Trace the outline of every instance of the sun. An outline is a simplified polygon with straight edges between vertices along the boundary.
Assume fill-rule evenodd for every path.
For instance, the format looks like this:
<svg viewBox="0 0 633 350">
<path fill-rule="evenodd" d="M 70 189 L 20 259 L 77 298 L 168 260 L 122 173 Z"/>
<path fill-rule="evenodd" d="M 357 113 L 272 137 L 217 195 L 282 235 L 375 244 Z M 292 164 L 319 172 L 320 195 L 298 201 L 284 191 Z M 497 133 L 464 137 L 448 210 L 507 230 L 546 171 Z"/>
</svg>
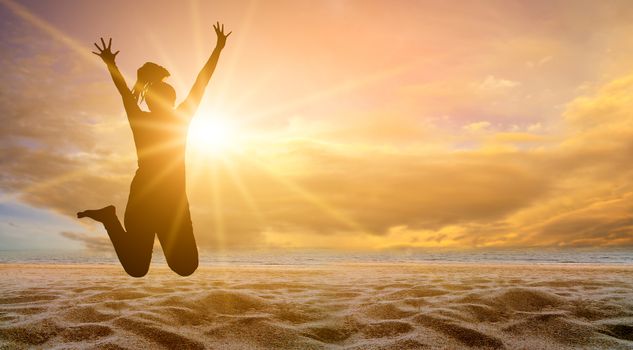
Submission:
<svg viewBox="0 0 633 350">
<path fill-rule="evenodd" d="M 224 153 L 235 147 L 235 129 L 234 125 L 225 119 L 217 117 L 208 117 L 200 116 L 193 119 L 190 125 L 188 135 L 188 145 L 199 152 L 215 154 Z"/>
</svg>

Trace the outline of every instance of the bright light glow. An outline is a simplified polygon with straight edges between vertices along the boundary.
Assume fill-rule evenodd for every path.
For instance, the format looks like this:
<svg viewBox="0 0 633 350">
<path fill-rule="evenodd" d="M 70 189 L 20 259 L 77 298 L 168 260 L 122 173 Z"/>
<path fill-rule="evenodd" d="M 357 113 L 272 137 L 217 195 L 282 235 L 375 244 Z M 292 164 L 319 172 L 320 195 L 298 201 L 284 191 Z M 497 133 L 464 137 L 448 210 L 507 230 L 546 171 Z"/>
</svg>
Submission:
<svg viewBox="0 0 633 350">
<path fill-rule="evenodd" d="M 218 118 L 206 118 L 203 116 L 198 116 L 192 120 L 189 128 L 188 139 L 189 146 L 194 148 L 197 151 L 208 153 L 223 153 L 235 147 L 235 129 L 233 125 L 224 119 Z"/>
</svg>

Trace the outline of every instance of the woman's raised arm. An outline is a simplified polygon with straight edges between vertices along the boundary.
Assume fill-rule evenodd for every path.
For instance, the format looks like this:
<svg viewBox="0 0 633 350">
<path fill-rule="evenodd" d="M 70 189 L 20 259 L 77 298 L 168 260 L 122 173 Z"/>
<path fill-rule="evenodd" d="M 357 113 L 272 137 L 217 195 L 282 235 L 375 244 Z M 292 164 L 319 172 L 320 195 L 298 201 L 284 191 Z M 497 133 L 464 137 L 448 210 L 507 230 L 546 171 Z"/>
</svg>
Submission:
<svg viewBox="0 0 633 350">
<path fill-rule="evenodd" d="M 178 107 L 178 113 L 191 119 L 197 109 L 203 96 L 205 88 L 208 84 L 218 62 L 221 50 L 225 47 L 227 37 L 232 33 L 224 34 L 224 24 L 220 25 L 219 22 L 213 26 L 217 36 L 217 41 L 216 46 L 208 60 L 200 72 L 192 87 L 190 92 L 183 102 Z"/>
<path fill-rule="evenodd" d="M 112 40 L 110 37 L 107 46 L 103 38 L 99 38 L 103 47 L 100 47 L 97 43 L 93 43 L 99 52 L 91 52 L 100 57 L 106 64 L 114 83 L 122 98 L 125 109 L 129 117 L 133 112 L 140 112 L 140 109 L 125 80 L 115 63 L 115 59 L 119 51 L 112 53 L 111 48 Z"/>
</svg>

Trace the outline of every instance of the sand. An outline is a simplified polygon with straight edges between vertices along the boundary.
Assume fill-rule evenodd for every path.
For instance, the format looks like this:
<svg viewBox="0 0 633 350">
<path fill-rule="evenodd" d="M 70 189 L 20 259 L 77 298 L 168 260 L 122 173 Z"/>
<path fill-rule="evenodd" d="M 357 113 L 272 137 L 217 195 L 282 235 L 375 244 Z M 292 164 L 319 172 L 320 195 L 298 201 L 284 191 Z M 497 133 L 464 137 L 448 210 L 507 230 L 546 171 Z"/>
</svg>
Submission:
<svg viewBox="0 0 633 350">
<path fill-rule="evenodd" d="M 391 264 L 318 266 L 309 267 L 271 266 L 202 267 L 189 278 L 180 278 L 164 267 L 153 267 L 148 276 L 138 279 L 127 277 L 119 266 L 39 265 L 0 264 L 0 349 L 158 349 L 162 348 L 185 349 L 449 349 L 472 348 L 507 349 L 633 349 L 633 267 L 578 265 L 523 266 L 519 265 L 395 265 Z"/>
</svg>

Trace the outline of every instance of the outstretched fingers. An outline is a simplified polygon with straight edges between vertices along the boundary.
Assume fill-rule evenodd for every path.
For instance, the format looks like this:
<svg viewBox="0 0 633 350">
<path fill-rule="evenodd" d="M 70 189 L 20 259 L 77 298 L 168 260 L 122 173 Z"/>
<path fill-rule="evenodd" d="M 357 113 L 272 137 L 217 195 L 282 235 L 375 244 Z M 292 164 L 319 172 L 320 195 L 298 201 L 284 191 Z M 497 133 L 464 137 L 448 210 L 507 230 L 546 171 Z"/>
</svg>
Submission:
<svg viewBox="0 0 633 350">
<path fill-rule="evenodd" d="M 219 21 L 215 23 L 217 24 L 212 25 L 217 35 L 225 38 L 229 36 L 232 32 L 232 31 L 226 34 L 225 35 L 224 28 L 224 24 L 220 24 Z"/>
<path fill-rule="evenodd" d="M 107 62 L 114 61 L 114 59 L 120 51 L 117 51 L 113 54 L 111 50 L 112 44 L 112 37 L 109 38 L 107 44 L 102 36 L 99 41 L 92 44 L 97 48 L 97 51 L 90 51 L 94 54 L 100 57 Z M 100 40 L 101 45 L 98 44 Z"/>
</svg>

